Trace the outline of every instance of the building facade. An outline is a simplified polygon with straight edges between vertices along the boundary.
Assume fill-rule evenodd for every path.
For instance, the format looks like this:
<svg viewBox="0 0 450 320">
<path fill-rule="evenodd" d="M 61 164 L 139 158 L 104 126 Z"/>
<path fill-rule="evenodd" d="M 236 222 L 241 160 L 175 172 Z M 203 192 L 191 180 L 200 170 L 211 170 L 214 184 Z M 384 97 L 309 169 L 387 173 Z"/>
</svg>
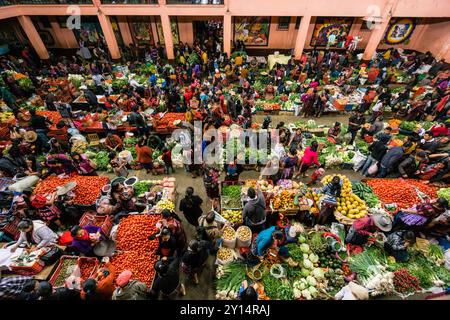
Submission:
<svg viewBox="0 0 450 320">
<path fill-rule="evenodd" d="M 243 41 L 248 49 L 291 50 L 298 59 L 305 49 L 327 47 L 342 47 L 348 36 L 360 39 L 357 48 L 364 50 L 363 60 L 370 59 L 376 50 L 392 47 L 416 50 L 422 52 L 430 51 L 435 56 L 450 61 L 450 1 L 436 0 L 273 0 L 0 0 L 0 44 L 5 45 L 14 41 L 28 44 L 33 47 L 41 59 L 49 59 L 48 48 L 75 49 L 81 44 L 94 46 L 99 39 L 105 42 L 113 59 L 120 59 L 122 45 L 134 44 L 141 47 L 151 46 L 159 43 L 165 47 L 169 59 L 174 59 L 174 46 L 181 42 L 192 44 L 205 25 L 214 26 L 223 40 L 223 50 L 229 55 L 235 40 Z M 335 43 L 327 43 L 330 34 L 335 34 Z"/>
</svg>

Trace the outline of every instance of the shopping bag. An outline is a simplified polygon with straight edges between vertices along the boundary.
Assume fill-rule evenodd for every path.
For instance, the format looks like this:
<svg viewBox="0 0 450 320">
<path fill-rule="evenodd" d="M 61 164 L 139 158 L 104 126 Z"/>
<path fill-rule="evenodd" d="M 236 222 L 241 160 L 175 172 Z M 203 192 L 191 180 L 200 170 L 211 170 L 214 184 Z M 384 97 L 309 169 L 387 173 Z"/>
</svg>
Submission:
<svg viewBox="0 0 450 320">
<path fill-rule="evenodd" d="M 371 175 L 375 175 L 378 171 L 378 162 L 376 162 L 370 166 L 368 170 L 368 174 Z"/>
</svg>

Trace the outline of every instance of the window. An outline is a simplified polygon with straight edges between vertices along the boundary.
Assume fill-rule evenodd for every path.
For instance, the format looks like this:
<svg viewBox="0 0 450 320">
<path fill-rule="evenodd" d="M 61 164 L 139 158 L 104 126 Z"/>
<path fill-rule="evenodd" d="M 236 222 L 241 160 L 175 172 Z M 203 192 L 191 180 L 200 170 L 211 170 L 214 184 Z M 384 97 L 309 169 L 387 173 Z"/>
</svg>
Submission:
<svg viewBox="0 0 450 320">
<path fill-rule="evenodd" d="M 301 18 L 302 17 L 298 17 L 296 18 L 295 29 L 299 29 Z"/>
<path fill-rule="evenodd" d="M 279 17 L 278 22 L 278 30 L 287 30 L 289 29 L 290 17 Z"/>
</svg>

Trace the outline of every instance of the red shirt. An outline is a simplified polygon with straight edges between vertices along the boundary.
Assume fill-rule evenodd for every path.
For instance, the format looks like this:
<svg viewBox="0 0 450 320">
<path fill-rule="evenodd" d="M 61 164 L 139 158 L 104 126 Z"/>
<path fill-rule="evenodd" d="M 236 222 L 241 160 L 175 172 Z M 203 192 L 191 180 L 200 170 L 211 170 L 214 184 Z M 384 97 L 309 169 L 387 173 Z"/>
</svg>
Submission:
<svg viewBox="0 0 450 320">
<path fill-rule="evenodd" d="M 449 136 L 450 134 L 450 130 L 444 126 L 438 126 L 440 127 L 433 126 L 430 130 L 433 134 L 434 137 L 443 136 Z"/>
<path fill-rule="evenodd" d="M 305 150 L 304 154 L 301 161 L 305 164 L 308 165 L 316 164 L 316 165 L 320 166 L 320 164 L 318 161 L 318 153 L 311 150 L 308 146 Z"/>
<path fill-rule="evenodd" d="M 189 105 L 190 101 L 191 100 L 193 96 L 192 92 L 188 91 L 187 90 L 184 94 L 184 98 L 185 98 L 186 105 Z"/>
<path fill-rule="evenodd" d="M 352 227 L 354 228 L 357 233 L 364 235 L 370 235 L 372 231 L 373 232 L 377 230 L 377 229 L 375 225 L 371 216 L 365 216 L 365 217 L 358 219 L 354 221 Z"/>
</svg>

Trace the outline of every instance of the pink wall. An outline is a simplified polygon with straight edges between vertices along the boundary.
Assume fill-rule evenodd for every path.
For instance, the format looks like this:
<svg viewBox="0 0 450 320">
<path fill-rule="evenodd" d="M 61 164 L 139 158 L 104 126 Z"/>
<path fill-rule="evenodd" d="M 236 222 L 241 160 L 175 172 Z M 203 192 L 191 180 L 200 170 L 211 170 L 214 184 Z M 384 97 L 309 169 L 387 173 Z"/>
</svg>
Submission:
<svg viewBox="0 0 450 320">
<path fill-rule="evenodd" d="M 422 52 L 430 51 L 433 55 L 445 59 L 448 63 L 450 60 L 450 20 L 446 19 L 437 19 L 426 26 L 426 28 L 420 41 L 416 43 L 415 49 Z"/>
</svg>

